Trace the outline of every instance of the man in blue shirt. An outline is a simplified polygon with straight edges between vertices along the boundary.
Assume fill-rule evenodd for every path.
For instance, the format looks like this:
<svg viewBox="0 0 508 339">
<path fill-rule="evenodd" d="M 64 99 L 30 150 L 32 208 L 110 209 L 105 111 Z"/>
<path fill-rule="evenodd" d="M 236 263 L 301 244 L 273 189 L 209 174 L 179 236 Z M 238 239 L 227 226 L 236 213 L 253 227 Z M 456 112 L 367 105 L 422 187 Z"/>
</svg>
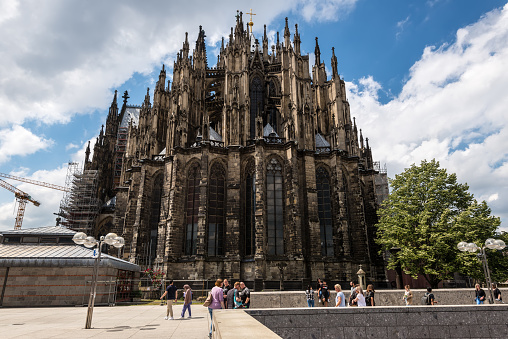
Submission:
<svg viewBox="0 0 508 339">
<path fill-rule="evenodd" d="M 165 318 L 163 319 L 168 320 L 173 320 L 173 308 L 172 310 L 173 300 L 176 304 L 177 298 L 177 289 L 175 285 L 174 287 L 173 280 L 169 280 L 169 284 L 164 293 L 161 297 L 161 301 L 166 295 L 168 296 L 167 305 L 167 314 Z"/>
</svg>

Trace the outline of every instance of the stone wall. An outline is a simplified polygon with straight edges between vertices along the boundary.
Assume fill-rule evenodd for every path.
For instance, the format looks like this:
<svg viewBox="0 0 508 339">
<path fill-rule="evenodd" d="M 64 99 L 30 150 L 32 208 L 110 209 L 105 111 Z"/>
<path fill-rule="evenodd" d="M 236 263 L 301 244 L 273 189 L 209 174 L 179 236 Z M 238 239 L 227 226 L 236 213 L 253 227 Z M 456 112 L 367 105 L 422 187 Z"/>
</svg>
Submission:
<svg viewBox="0 0 508 339">
<path fill-rule="evenodd" d="M 91 267 L 67 267 L 63 268 L 55 267 L 12 267 L 8 270 L 3 299 L 0 306 L 7 307 L 63 306 L 87 305 L 90 294 L 90 284 L 93 268 Z M 108 304 L 114 302 L 115 284 L 118 270 L 114 268 L 108 268 L 100 267 L 99 273 L 95 304 Z M 7 268 L 0 266 L 0 291 L 4 290 L 4 285 Z"/>
<path fill-rule="evenodd" d="M 249 310 L 245 311 L 261 323 L 283 338 L 291 339 L 300 338 L 384 338 L 508 338 L 508 326 L 506 322 L 508 315 L 508 305 L 482 305 L 480 306 L 425 306 L 403 307 L 368 307 L 330 308 L 326 309 L 312 308 L 268 310 Z M 230 322 L 229 326 L 236 326 Z"/>
<path fill-rule="evenodd" d="M 306 307 L 307 303 L 304 291 L 289 292 L 281 291 L 276 292 L 251 292 L 251 308 L 278 308 L 301 307 Z M 473 305 L 475 294 L 474 289 L 435 289 L 433 293 L 439 305 Z M 402 298 L 404 294 L 404 290 L 380 290 L 375 292 L 375 300 L 376 306 L 404 306 L 404 302 Z M 414 296 L 413 301 L 413 305 L 419 305 L 421 299 L 427 290 L 420 289 L 412 290 Z M 330 291 L 330 301 L 329 306 L 333 306 L 336 294 L 336 291 Z M 501 288 L 502 295 L 508 298 L 508 288 Z M 315 306 L 319 307 L 323 305 L 317 302 L 317 293 L 315 293 Z M 343 292 L 348 300 L 350 294 L 349 290 Z M 485 291 L 488 296 L 488 290 Z"/>
</svg>

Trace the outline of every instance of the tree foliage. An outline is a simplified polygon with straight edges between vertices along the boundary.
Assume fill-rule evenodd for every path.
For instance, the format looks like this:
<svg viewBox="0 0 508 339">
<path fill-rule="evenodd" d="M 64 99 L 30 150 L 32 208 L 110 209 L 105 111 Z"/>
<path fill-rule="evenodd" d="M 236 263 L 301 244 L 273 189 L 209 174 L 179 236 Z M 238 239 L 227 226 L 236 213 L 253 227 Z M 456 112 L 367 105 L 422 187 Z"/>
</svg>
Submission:
<svg viewBox="0 0 508 339">
<path fill-rule="evenodd" d="M 474 254 L 461 252 L 456 248 L 459 241 L 475 242 L 480 247 L 488 237 L 494 237 L 501 220 L 490 215 L 490 210 L 485 202 L 478 203 L 468 191 L 469 187 L 465 184 L 458 183 L 455 174 L 448 174 L 445 169 L 439 168 L 439 162 L 433 160 L 429 162 L 424 160 L 419 166 L 413 165 L 390 181 L 392 189 L 388 199 L 384 202 L 379 212 L 378 234 L 377 242 L 383 250 L 391 253 L 388 263 L 388 268 L 393 269 L 400 265 L 404 272 L 416 278 L 419 274 L 424 276 L 430 285 L 435 288 L 441 280 L 452 278 L 454 272 L 461 272 L 476 278 L 483 278 L 482 264 Z"/>
</svg>

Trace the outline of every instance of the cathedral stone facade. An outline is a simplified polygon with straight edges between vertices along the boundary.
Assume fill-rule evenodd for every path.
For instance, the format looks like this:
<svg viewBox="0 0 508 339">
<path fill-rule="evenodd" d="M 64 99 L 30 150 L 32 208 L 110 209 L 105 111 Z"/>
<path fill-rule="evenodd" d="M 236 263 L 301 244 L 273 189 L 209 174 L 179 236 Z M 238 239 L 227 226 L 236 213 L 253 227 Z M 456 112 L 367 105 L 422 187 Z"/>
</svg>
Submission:
<svg viewBox="0 0 508 339">
<path fill-rule="evenodd" d="M 310 72 L 309 55 L 301 55 L 300 36 L 296 24 L 292 42 L 287 17 L 282 39 L 277 36 L 275 45 L 269 47 L 266 31 L 261 39 L 257 40 L 245 25 L 240 12 L 226 42 L 223 38 L 216 66 L 208 67 L 205 43 L 205 33 L 201 26 L 192 54 L 187 36 L 173 66 L 173 84 L 166 80 L 166 70 L 163 65 L 151 99 L 148 90 L 142 106 L 128 106 L 125 92 L 123 108 L 118 109 L 116 92 L 105 127 L 97 140 L 91 161 L 87 149 L 85 169 L 99 171 L 98 198 L 104 202 L 114 198 L 114 208 L 103 208 L 97 222 L 96 234 L 114 231 L 127 239 L 123 257 L 145 267 L 162 267 L 171 279 L 212 280 L 221 277 L 252 282 L 255 289 L 268 288 L 283 278 L 287 285 L 302 284 L 319 277 L 332 281 L 355 279 L 360 264 L 367 275 L 367 281 L 382 284 L 385 280 L 385 269 L 374 240 L 377 207 L 375 179 L 378 174 L 374 167 L 371 150 L 351 116 L 344 80 L 340 78 L 334 50 L 331 59 L 331 76 L 327 77 L 317 38 L 315 46 L 315 64 Z"/>
</svg>

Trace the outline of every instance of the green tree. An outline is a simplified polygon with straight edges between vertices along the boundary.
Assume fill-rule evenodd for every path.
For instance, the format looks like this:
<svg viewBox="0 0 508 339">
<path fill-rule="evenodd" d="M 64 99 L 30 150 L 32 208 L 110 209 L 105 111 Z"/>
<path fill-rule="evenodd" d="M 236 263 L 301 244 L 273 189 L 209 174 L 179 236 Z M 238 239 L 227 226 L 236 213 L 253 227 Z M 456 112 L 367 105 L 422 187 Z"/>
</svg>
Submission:
<svg viewBox="0 0 508 339">
<path fill-rule="evenodd" d="M 439 162 L 433 160 L 429 162 L 424 160 L 419 166 L 413 165 L 390 181 L 392 191 L 379 212 L 380 220 L 378 224 L 377 241 L 383 251 L 392 251 L 388 263 L 388 268 L 394 269 L 399 265 L 405 273 L 416 278 L 419 274 L 425 277 L 431 287 L 436 288 L 440 281 L 453 277 L 453 272 L 462 272 L 475 277 L 483 277 L 481 262 L 473 254 L 460 252 L 456 247 L 459 241 L 475 242 L 479 246 L 488 238 L 495 236 L 495 232 L 500 223 L 499 218 L 490 216 L 490 210 L 485 202 L 477 203 L 469 192 L 467 184 L 457 183 L 456 175 L 447 173 L 445 169 L 439 168 Z"/>
</svg>

